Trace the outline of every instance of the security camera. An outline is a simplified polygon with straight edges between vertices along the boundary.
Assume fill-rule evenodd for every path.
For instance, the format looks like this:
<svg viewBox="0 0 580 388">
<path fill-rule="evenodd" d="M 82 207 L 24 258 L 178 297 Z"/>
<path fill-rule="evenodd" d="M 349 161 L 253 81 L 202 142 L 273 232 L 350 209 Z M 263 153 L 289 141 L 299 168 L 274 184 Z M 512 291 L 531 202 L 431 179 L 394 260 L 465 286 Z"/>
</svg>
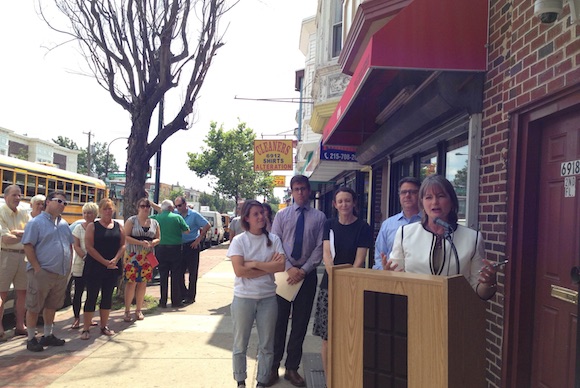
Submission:
<svg viewBox="0 0 580 388">
<path fill-rule="evenodd" d="M 534 5 L 534 15 L 539 17 L 541 22 L 549 24 L 555 22 L 560 14 L 562 13 L 564 3 L 568 3 L 570 10 L 570 21 L 575 24 L 580 20 L 580 0 L 535 0 Z"/>
<path fill-rule="evenodd" d="M 563 0 L 535 0 L 534 7 L 534 15 L 539 17 L 540 21 L 543 23 L 554 23 L 562 12 L 563 6 Z"/>
</svg>

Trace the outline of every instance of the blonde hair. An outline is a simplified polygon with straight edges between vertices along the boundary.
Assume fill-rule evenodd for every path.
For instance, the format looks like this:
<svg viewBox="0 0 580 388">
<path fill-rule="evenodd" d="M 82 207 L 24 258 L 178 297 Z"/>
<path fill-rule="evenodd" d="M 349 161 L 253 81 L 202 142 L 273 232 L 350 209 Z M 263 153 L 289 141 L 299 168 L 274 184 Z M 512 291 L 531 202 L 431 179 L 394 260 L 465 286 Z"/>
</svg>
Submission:
<svg viewBox="0 0 580 388">
<path fill-rule="evenodd" d="M 90 212 L 94 214 L 95 216 L 97 215 L 99 210 L 99 206 L 96 203 L 92 202 L 88 202 L 83 205 L 82 210 L 84 212 Z"/>
<path fill-rule="evenodd" d="M 114 203 L 110 198 L 103 198 L 99 203 L 98 207 L 99 211 L 99 214 L 105 207 L 110 206 L 111 206 L 113 210 L 116 210 Z"/>
</svg>

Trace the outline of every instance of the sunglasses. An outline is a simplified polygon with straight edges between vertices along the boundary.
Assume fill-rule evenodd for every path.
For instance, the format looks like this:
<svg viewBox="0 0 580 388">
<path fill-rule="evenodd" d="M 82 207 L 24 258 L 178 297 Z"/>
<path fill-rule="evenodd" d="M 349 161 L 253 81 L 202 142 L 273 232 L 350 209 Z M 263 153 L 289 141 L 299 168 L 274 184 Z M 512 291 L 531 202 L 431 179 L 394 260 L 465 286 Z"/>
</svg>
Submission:
<svg viewBox="0 0 580 388">
<path fill-rule="evenodd" d="M 184 206 L 184 203 L 179 203 L 181 204 L 176 204 L 177 207 L 181 207 Z"/>
<path fill-rule="evenodd" d="M 64 206 L 67 206 L 68 204 L 69 203 L 65 200 L 58 198 L 52 198 L 51 201 L 55 201 L 59 203 L 60 204 L 64 204 Z"/>
<path fill-rule="evenodd" d="M 138 206 L 141 208 L 148 208 L 152 207 L 148 204 L 143 204 Z"/>
</svg>

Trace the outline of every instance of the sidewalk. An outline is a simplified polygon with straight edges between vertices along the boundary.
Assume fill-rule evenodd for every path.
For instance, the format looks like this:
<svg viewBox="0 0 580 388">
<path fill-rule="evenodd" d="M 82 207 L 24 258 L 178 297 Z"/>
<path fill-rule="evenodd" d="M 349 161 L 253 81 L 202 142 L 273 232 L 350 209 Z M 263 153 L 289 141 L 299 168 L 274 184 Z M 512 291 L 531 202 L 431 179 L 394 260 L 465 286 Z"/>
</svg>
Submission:
<svg viewBox="0 0 580 388">
<path fill-rule="evenodd" d="M 231 350 L 232 344 L 232 325 L 229 308 L 233 295 L 233 270 L 230 262 L 225 259 L 228 244 L 202 251 L 196 303 L 180 309 L 157 309 L 142 321 L 131 323 L 122 322 L 123 310 L 111 312 L 110 327 L 118 333 L 110 338 L 100 335 L 98 328 L 91 329 L 91 339 L 87 341 L 80 340 L 78 330 L 71 330 L 72 312 L 71 307 L 57 312 L 54 335 L 67 341 L 66 346 L 47 348 L 41 353 L 31 353 L 25 349 L 25 337 L 18 337 L 0 345 L 0 387 L 91 387 L 98 386 L 123 387 L 212 387 L 236 387 L 232 374 Z M 303 364 L 316 364 L 320 346 L 320 338 L 312 336 L 312 320 L 304 346 Z M 257 335 L 254 330 L 248 352 L 248 387 L 255 387 Z M 309 387 L 320 386 L 312 380 L 311 366 L 307 365 L 307 373 L 301 365 L 300 371 L 307 381 Z M 147 287 L 147 294 L 158 297 L 159 285 Z M 293 386 L 282 377 L 275 387 L 284 388 Z M 320 370 L 313 370 L 314 375 L 320 375 Z M 283 366 L 280 370 L 282 376 L 284 372 Z"/>
</svg>

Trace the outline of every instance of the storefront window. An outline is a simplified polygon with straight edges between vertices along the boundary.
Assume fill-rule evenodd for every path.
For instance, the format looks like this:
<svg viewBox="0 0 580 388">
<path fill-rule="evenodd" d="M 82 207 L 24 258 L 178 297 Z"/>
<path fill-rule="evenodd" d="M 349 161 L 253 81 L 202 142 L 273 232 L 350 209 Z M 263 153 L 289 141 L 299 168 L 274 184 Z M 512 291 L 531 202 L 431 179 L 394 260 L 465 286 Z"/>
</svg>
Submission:
<svg viewBox="0 0 580 388">
<path fill-rule="evenodd" d="M 437 153 L 436 149 L 435 149 L 421 156 L 420 177 L 421 182 L 425 178 L 432 175 L 437 174 Z"/>
<path fill-rule="evenodd" d="M 453 185 L 459 200 L 458 220 L 460 224 L 465 225 L 466 211 L 468 172 L 468 147 L 467 144 L 454 148 L 450 147 L 446 154 L 446 167 L 445 176 Z"/>
</svg>

